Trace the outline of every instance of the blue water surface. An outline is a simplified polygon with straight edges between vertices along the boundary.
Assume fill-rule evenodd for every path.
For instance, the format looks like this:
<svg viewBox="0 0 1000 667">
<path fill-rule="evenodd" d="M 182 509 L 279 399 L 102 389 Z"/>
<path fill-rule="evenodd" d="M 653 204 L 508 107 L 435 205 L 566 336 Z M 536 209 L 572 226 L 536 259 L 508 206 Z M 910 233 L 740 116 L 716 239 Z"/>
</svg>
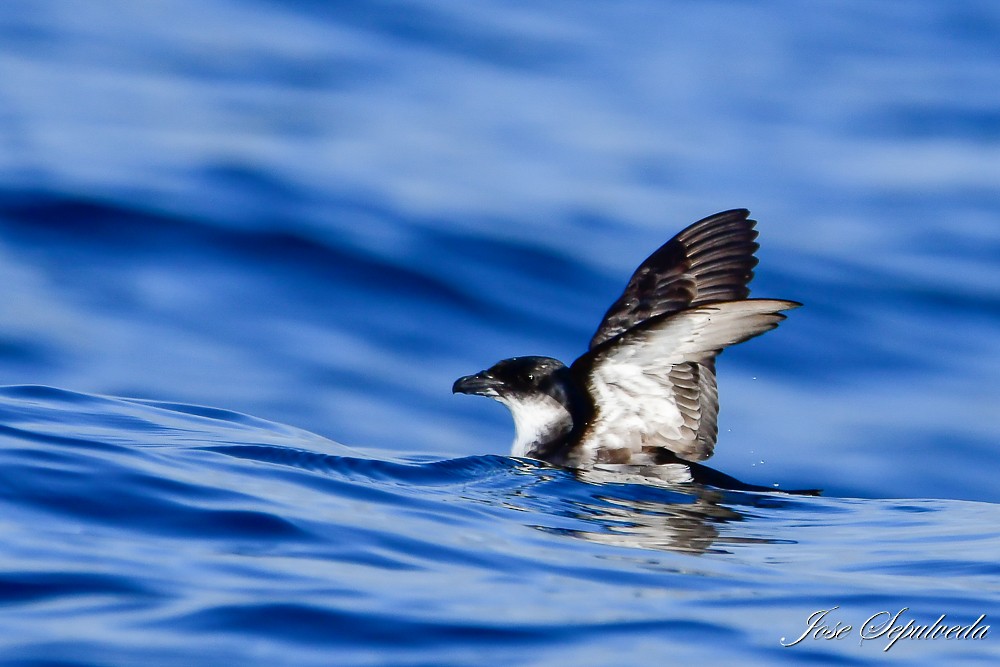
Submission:
<svg viewBox="0 0 1000 667">
<path fill-rule="evenodd" d="M 965 640 L 859 639 L 863 621 L 883 610 L 918 623 L 992 624 L 1000 613 L 1000 454 L 996 424 L 1000 400 L 1000 6 L 987 2 L 520 2 L 181 0 L 171 2 L 8 0 L 0 4 L 0 560 L 0 665 L 603 665 L 713 661 L 722 664 L 993 664 L 1000 658 L 998 634 Z M 754 294 L 804 302 L 777 331 L 726 352 L 719 362 L 721 438 L 710 465 L 754 485 L 825 489 L 822 498 L 595 481 L 507 455 L 513 428 L 502 405 L 450 394 L 452 380 L 515 354 L 576 358 L 637 264 L 682 227 L 712 212 L 745 205 L 759 222 L 761 249 Z M 797 639 L 814 611 L 835 608 L 828 618 L 855 626 L 843 639 Z"/>
</svg>

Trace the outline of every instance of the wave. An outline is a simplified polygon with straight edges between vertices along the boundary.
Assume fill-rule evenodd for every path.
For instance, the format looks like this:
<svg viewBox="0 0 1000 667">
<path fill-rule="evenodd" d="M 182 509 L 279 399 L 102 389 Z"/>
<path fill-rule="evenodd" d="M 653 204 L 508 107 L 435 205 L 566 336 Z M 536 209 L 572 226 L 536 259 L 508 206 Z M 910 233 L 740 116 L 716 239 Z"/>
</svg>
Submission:
<svg viewBox="0 0 1000 667">
<path fill-rule="evenodd" d="M 376 644 L 382 660 L 434 662 L 453 650 L 469 656 L 487 647 L 520 663 L 568 645 L 600 647 L 657 636 L 682 649 L 734 631 L 717 617 L 730 604 L 798 610 L 805 581 L 816 601 L 826 595 L 857 609 L 900 599 L 899 581 L 914 580 L 911 605 L 937 608 L 946 593 L 950 610 L 960 614 L 987 603 L 981 582 L 998 575 L 990 544 L 979 528 L 998 520 L 996 506 L 952 501 L 865 501 L 580 480 L 570 471 L 510 457 L 474 456 L 440 460 L 397 458 L 351 448 L 296 428 L 219 408 L 93 395 L 44 386 L 0 386 L 0 532 L 5 558 L 0 580 L 0 601 L 22 621 L 2 644 L 6 658 L 61 664 L 136 663 L 139 640 L 160 659 L 189 664 L 217 664 L 225 655 L 253 656 L 253 660 L 321 664 L 327 650 L 362 662 Z M 554 617 L 530 602 L 542 593 L 561 611 Z M 942 570 L 951 573 L 944 591 L 927 577 Z M 706 601 L 703 611 L 677 602 L 692 597 Z M 857 546 L 849 556 L 842 547 L 845 540 Z"/>
</svg>

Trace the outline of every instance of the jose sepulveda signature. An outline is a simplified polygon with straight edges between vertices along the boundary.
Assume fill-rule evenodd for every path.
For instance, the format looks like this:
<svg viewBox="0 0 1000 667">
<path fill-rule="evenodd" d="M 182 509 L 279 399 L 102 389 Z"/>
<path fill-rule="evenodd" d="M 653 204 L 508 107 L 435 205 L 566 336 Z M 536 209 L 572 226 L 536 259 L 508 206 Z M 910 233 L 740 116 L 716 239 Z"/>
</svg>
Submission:
<svg viewBox="0 0 1000 667">
<path fill-rule="evenodd" d="M 981 615 L 970 625 L 948 624 L 946 614 L 942 614 L 932 623 L 922 625 L 904 617 L 910 608 L 904 607 L 894 614 L 888 611 L 881 611 L 872 615 L 860 626 L 858 634 L 860 638 L 859 645 L 869 640 L 882 639 L 887 642 L 882 651 L 888 651 L 901 639 L 938 639 L 981 640 L 987 637 L 990 626 L 985 624 L 986 614 Z M 782 636 L 780 643 L 786 647 L 796 646 L 807 639 L 820 640 L 841 640 L 852 635 L 854 626 L 835 619 L 829 615 L 840 607 L 838 605 L 828 609 L 815 611 L 807 617 L 805 630 L 791 642 Z"/>
</svg>

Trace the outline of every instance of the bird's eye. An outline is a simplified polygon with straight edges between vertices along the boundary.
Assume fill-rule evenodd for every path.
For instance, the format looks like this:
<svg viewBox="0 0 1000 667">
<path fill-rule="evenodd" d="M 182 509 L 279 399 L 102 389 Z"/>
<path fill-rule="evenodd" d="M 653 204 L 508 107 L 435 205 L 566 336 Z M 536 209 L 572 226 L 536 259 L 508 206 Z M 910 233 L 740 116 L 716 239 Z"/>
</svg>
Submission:
<svg viewBox="0 0 1000 667">
<path fill-rule="evenodd" d="M 529 373 L 526 378 L 530 381 L 534 381 L 535 378 L 534 374 Z"/>
</svg>

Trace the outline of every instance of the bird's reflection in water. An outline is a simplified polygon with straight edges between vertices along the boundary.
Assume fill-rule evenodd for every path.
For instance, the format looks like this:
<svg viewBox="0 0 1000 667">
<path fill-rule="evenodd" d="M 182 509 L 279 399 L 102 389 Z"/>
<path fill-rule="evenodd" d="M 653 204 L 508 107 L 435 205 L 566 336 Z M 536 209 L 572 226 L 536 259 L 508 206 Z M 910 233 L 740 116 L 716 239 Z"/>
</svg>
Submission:
<svg viewBox="0 0 1000 667">
<path fill-rule="evenodd" d="M 724 493 L 701 487 L 689 500 L 674 503 L 650 500 L 640 500 L 609 496 L 595 496 L 593 504 L 580 506 L 579 518 L 594 526 L 592 530 L 580 529 L 569 529 L 559 531 L 592 542 L 619 546 L 693 553 L 716 553 L 727 552 L 725 545 L 761 543 L 772 543 L 768 539 L 727 535 L 724 539 L 720 538 L 720 527 L 727 523 L 744 520 L 744 514 L 732 507 L 720 504 L 725 498 Z"/>
<path fill-rule="evenodd" d="M 674 483 L 636 475 L 604 474 L 576 471 L 572 475 L 581 485 L 568 497 L 562 493 L 565 503 L 561 515 L 584 521 L 587 527 L 558 527 L 536 526 L 539 530 L 566 535 L 596 543 L 618 546 L 698 554 L 731 552 L 729 548 L 744 545 L 786 543 L 790 540 L 734 534 L 724 529 L 727 524 L 753 519 L 753 509 L 777 508 L 796 501 L 792 495 L 816 495 L 813 491 L 804 492 L 764 493 L 762 487 L 752 487 L 754 491 L 717 489 L 698 483 Z"/>
</svg>

